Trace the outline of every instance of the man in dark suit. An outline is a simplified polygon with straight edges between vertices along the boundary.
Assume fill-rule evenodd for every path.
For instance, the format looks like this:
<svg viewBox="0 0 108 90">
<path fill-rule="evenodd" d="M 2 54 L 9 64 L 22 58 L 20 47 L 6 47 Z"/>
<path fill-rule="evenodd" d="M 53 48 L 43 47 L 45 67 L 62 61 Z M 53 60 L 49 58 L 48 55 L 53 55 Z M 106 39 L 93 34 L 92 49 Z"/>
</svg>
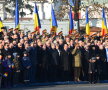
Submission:
<svg viewBox="0 0 108 90">
<path fill-rule="evenodd" d="M 61 54 L 61 58 L 62 72 L 62 77 L 63 81 L 69 81 L 70 79 L 70 63 L 69 54 L 70 54 L 68 50 L 68 45 L 66 44 L 64 44 L 64 49 Z"/>
<path fill-rule="evenodd" d="M 61 50 L 59 49 L 59 45 L 58 44 L 54 45 L 56 46 L 56 50 L 55 48 L 54 52 L 52 52 L 53 63 L 54 67 L 55 77 L 54 76 L 55 80 L 56 81 L 60 81 L 61 79 L 60 75 L 61 77 L 60 73 L 61 74 L 60 66 L 61 56 Z"/>
<path fill-rule="evenodd" d="M 2 82 L 3 70 L 2 62 L 3 56 L 4 55 L 0 54 L 0 89 L 2 86 Z"/>
<path fill-rule="evenodd" d="M 31 43 L 29 55 L 30 57 L 32 66 L 31 67 L 31 73 L 32 77 L 30 78 L 32 83 L 35 82 L 36 82 L 36 77 L 37 65 L 37 47 L 33 44 L 35 43 Z"/>
</svg>

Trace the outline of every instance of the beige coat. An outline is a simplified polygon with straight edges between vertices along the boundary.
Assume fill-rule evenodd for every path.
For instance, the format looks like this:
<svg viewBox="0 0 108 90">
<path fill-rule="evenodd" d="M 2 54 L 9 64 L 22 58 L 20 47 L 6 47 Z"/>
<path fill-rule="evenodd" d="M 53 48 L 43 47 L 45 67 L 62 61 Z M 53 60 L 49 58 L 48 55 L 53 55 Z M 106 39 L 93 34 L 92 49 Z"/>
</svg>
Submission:
<svg viewBox="0 0 108 90">
<path fill-rule="evenodd" d="M 75 48 L 72 52 L 72 54 L 74 58 L 73 63 L 72 61 L 73 67 L 81 67 L 82 66 L 81 61 L 81 51 L 80 50 Z"/>
</svg>

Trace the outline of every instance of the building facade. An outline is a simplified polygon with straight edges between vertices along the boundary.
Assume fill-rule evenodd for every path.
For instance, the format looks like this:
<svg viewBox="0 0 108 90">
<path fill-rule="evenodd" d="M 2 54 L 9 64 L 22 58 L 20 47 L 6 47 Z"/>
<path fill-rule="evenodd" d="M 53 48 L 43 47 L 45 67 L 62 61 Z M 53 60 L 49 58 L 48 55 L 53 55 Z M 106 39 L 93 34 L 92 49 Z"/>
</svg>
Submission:
<svg viewBox="0 0 108 90">
<path fill-rule="evenodd" d="M 0 17 L 3 19 L 6 17 L 4 3 L 5 5 L 5 0 L 0 0 Z"/>
</svg>

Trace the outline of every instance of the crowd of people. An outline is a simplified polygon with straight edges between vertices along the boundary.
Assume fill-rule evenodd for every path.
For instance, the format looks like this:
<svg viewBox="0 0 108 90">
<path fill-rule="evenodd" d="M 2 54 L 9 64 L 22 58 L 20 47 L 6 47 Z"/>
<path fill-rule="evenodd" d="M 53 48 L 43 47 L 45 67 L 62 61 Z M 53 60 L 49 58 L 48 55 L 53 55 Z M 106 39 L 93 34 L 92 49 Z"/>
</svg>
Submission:
<svg viewBox="0 0 108 90">
<path fill-rule="evenodd" d="M 22 31 L 15 30 L 7 32 L 6 32 L 2 30 L 0 33 L 0 84 L 1 88 L 14 87 L 12 86 L 23 84 L 47 82 L 69 81 L 73 81 L 77 82 L 82 81 L 88 81 L 91 83 L 95 83 L 100 81 L 101 80 L 108 80 L 108 40 L 107 35 L 102 37 L 99 33 L 95 36 L 91 36 L 83 35 L 75 36 L 75 34 L 64 36 L 62 34 L 58 35 L 49 34 L 43 33 L 42 35 L 34 33 L 28 32 L 29 33 L 25 33 Z"/>
</svg>

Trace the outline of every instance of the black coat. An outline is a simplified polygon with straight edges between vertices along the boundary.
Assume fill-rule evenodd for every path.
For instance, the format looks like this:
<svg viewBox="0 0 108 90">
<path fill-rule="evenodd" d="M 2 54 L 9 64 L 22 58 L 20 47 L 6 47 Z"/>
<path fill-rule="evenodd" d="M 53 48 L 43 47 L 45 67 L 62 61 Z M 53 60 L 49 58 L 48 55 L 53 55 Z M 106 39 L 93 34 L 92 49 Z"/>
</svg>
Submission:
<svg viewBox="0 0 108 90">
<path fill-rule="evenodd" d="M 37 46 L 37 64 L 42 64 L 42 51 L 43 53 L 42 47 Z"/>
<path fill-rule="evenodd" d="M 30 57 L 32 66 L 36 66 L 37 64 L 37 48 L 35 47 L 30 47 L 29 55 Z"/>
<path fill-rule="evenodd" d="M 69 71 L 70 69 L 70 64 L 69 51 L 67 51 L 63 50 L 61 54 L 61 64 L 64 71 Z"/>
<path fill-rule="evenodd" d="M 90 46 L 89 51 L 89 58 L 91 59 L 93 57 L 97 57 L 98 54 L 99 56 L 99 47 L 95 45 L 91 45 L 93 46 Z M 91 49 L 94 47 L 95 47 L 95 50 Z"/>
<path fill-rule="evenodd" d="M 21 58 L 23 57 L 24 48 L 17 48 L 17 51 Z"/>
<path fill-rule="evenodd" d="M 46 67 L 48 70 L 48 63 L 47 54 L 47 50 L 43 50 L 42 53 L 42 63 L 41 63 L 43 68 L 45 69 Z"/>
<path fill-rule="evenodd" d="M 59 50 L 55 50 L 52 54 L 52 56 L 54 64 L 54 65 L 58 66 L 56 65 L 60 65 L 61 57 L 61 51 Z"/>
<path fill-rule="evenodd" d="M 9 54 L 11 54 L 12 57 L 12 53 L 11 49 L 7 48 L 9 49 L 4 49 L 4 53 L 3 51 L 5 57 L 6 56 Z"/>
<path fill-rule="evenodd" d="M 47 53 L 46 57 L 48 61 L 48 64 L 49 66 L 53 65 L 53 61 L 52 54 L 54 51 L 53 49 L 47 47 L 46 52 Z"/>
<path fill-rule="evenodd" d="M 2 60 L 0 60 L 0 76 L 2 76 L 3 72 Z"/>
<path fill-rule="evenodd" d="M 0 49 L 0 54 L 4 55 L 4 49 Z"/>
<path fill-rule="evenodd" d="M 25 70 L 29 65 L 31 68 L 31 61 L 29 57 L 27 55 L 25 58 L 25 55 L 22 59 L 22 65 Z"/>
<path fill-rule="evenodd" d="M 13 48 L 13 53 L 18 53 L 18 46 L 16 44 Z"/>
<path fill-rule="evenodd" d="M 102 49 L 99 49 L 99 53 L 100 61 L 101 59 L 104 63 L 105 62 L 107 58 L 106 53 L 105 47 L 104 49 L 100 50 Z"/>
</svg>

